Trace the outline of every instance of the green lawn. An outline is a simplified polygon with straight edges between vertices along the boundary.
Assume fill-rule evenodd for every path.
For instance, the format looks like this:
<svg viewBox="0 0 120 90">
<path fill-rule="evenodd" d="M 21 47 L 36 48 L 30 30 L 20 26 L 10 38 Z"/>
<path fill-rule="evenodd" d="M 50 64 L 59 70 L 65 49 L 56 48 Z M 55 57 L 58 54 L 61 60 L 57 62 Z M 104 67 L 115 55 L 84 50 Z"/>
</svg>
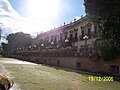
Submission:
<svg viewBox="0 0 120 90">
<path fill-rule="evenodd" d="M 26 65 L 10 64 L 5 64 L 4 66 L 10 71 L 14 78 L 14 82 L 18 84 L 22 90 L 120 90 L 120 82 L 114 81 L 109 82 L 97 81 L 93 81 L 93 82 L 88 80 L 88 77 L 91 75 L 77 73 L 73 72 L 66 71 L 59 68 L 57 69 L 53 67 L 50 67 L 42 65 Z"/>
<path fill-rule="evenodd" d="M 17 59 L 11 58 L 6 58 L 0 57 L 0 61 L 3 60 L 15 60 Z"/>
</svg>

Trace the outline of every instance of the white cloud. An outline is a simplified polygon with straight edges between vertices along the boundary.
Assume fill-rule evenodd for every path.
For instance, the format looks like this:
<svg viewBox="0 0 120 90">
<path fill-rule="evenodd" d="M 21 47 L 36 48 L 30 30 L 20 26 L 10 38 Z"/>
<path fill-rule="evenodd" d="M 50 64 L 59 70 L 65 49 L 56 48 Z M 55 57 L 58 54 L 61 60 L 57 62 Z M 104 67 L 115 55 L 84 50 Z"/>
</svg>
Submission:
<svg viewBox="0 0 120 90">
<path fill-rule="evenodd" d="M 8 0 L 0 0 L 0 16 L 4 16 L 13 17 L 19 17 L 19 14 L 14 10 L 12 6 L 9 2 Z"/>
<path fill-rule="evenodd" d="M 7 0 L 0 0 L 0 23 L 3 23 L 3 26 L 1 27 L 3 31 L 2 35 L 5 36 L 3 35 L 8 35 L 8 34 L 17 32 L 21 31 L 26 33 L 30 33 L 30 34 L 34 35 L 42 31 L 46 31 L 50 29 L 50 28 L 54 26 L 54 25 L 44 22 L 28 18 L 23 17 L 18 14 L 13 8 L 9 1 Z"/>
</svg>

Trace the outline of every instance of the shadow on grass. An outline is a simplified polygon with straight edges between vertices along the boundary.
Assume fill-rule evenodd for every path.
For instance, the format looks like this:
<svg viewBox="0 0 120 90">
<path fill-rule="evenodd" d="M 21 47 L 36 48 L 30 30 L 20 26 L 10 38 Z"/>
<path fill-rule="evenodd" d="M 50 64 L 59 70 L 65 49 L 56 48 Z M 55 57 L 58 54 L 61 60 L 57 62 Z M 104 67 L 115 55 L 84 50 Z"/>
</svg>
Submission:
<svg viewBox="0 0 120 90">
<path fill-rule="evenodd" d="M 93 76 L 98 76 L 102 77 L 107 76 L 113 76 L 114 77 L 114 81 L 116 81 L 120 82 L 120 77 L 119 79 L 120 76 L 117 76 L 111 75 L 107 73 L 101 72 L 99 72 L 95 73 L 97 72 L 92 72 L 87 70 L 81 69 L 71 69 L 73 68 L 69 69 L 71 68 L 67 68 L 60 66 L 53 65 L 45 64 L 41 64 L 41 65 L 49 67 L 54 68 L 57 70 L 63 70 L 69 72 L 74 72 L 82 75 L 86 77 Z"/>
</svg>

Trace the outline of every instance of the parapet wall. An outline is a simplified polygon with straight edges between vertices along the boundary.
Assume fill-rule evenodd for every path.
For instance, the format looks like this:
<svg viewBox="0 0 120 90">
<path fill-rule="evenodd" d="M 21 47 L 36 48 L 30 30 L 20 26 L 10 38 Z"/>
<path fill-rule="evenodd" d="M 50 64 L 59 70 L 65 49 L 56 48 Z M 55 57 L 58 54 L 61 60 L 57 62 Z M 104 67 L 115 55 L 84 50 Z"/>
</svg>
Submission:
<svg viewBox="0 0 120 90">
<path fill-rule="evenodd" d="M 15 58 L 23 60 L 37 63 L 44 64 L 59 66 L 69 68 L 83 70 L 85 70 L 93 72 L 99 72 L 106 73 L 112 75 L 120 76 L 120 58 L 118 58 L 115 60 L 110 61 L 106 62 L 101 59 L 97 60 L 95 60 L 95 61 L 88 58 L 82 57 L 68 56 L 70 57 L 66 56 L 65 57 L 61 56 L 53 56 L 55 57 L 49 56 L 39 56 L 39 54 L 37 55 L 33 54 L 28 56 L 25 55 L 27 54 L 19 54 L 15 55 L 10 55 L 14 58 Z"/>
</svg>

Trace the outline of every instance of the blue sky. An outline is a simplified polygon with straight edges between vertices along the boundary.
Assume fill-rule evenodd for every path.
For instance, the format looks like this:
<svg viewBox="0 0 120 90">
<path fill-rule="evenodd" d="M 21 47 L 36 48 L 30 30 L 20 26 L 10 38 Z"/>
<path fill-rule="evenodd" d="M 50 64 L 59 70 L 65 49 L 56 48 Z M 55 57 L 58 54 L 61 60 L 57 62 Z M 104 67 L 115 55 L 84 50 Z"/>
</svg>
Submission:
<svg viewBox="0 0 120 90">
<path fill-rule="evenodd" d="M 80 17 L 81 15 L 85 15 L 84 7 L 83 6 L 83 2 L 85 1 L 81 0 L 60 0 L 61 2 L 60 7 L 62 11 L 59 13 L 59 16 L 56 20 L 56 16 L 55 18 L 48 22 L 52 22 L 50 23 L 57 25 L 65 23 L 63 22 L 70 23 L 68 22 L 72 21 L 72 19 L 76 17 Z M 27 17 L 27 12 L 26 14 L 27 10 L 27 1 L 26 3 L 27 0 L 9 0 L 9 1 L 12 5 L 13 7 L 21 16 L 26 17 Z M 36 0 L 39 1 L 38 3 L 41 3 L 41 1 L 44 1 L 42 0 Z M 39 6 L 37 9 L 39 10 Z M 30 6 L 33 7 L 35 6 Z M 51 0 L 47 0 L 49 1 Z M 31 0 L 28 0 L 29 1 Z M 66 7 L 67 6 L 69 7 Z M 62 7 L 64 8 L 61 8 Z"/>
<path fill-rule="evenodd" d="M 0 23 L 4 24 L 3 25 L 1 28 L 3 32 L 2 31 L 2 36 L 6 36 L 11 33 L 20 32 L 28 33 L 32 35 L 32 36 L 36 36 L 37 34 L 43 32 L 48 31 L 54 28 L 54 26 L 57 27 L 64 24 L 64 22 L 66 23 L 70 23 L 75 18 L 79 19 L 82 16 L 80 15 L 85 15 L 84 5 L 83 4 L 84 0 L 0 0 Z"/>
</svg>

